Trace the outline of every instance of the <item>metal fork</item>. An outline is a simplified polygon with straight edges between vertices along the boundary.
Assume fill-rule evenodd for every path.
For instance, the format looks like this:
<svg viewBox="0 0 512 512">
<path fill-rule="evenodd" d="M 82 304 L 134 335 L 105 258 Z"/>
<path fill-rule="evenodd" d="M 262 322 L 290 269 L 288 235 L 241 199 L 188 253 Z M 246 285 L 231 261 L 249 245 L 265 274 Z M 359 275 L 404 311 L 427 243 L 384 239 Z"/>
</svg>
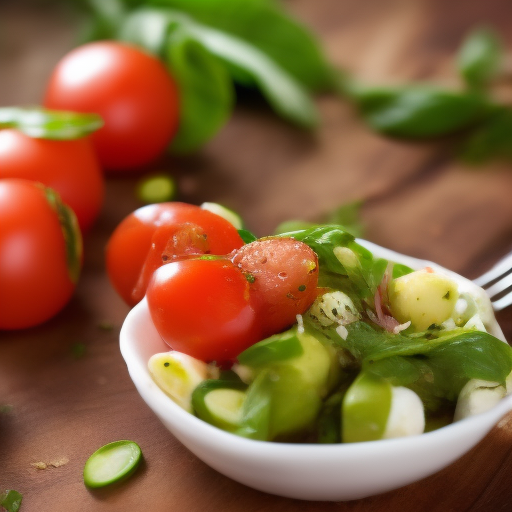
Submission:
<svg viewBox="0 0 512 512">
<path fill-rule="evenodd" d="M 512 304 L 512 252 L 510 252 L 490 269 L 490 270 L 474 280 L 474 283 L 484 288 L 490 298 L 494 310 L 499 311 L 507 307 Z"/>
</svg>

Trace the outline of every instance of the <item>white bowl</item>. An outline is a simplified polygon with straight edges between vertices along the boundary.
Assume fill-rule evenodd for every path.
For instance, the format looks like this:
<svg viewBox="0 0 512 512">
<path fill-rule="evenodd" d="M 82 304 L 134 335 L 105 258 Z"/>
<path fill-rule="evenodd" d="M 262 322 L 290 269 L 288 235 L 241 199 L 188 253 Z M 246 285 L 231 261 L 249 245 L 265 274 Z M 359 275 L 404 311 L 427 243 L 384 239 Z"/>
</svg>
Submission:
<svg viewBox="0 0 512 512">
<path fill-rule="evenodd" d="M 151 320 L 145 298 L 127 316 L 120 333 L 120 347 L 131 377 L 141 396 L 172 434 L 205 463 L 232 479 L 259 490 L 278 495 L 297 499 L 335 501 L 357 499 L 385 492 L 408 484 L 430 475 L 450 464 L 475 446 L 508 411 L 512 410 L 512 396 L 508 396 L 489 411 L 463 420 L 435 431 L 412 437 L 359 443 L 324 445 L 279 443 L 249 440 L 218 429 L 181 409 L 155 384 L 147 368 L 147 363 L 152 354 L 168 351 L 168 346 L 162 341 Z M 460 286 L 475 288 L 471 282 L 432 263 L 404 256 L 367 242 L 358 240 L 376 255 L 417 268 L 428 266 L 448 273 L 459 281 Z M 496 336 L 504 339 L 499 327 L 495 321 L 490 330 Z"/>
</svg>

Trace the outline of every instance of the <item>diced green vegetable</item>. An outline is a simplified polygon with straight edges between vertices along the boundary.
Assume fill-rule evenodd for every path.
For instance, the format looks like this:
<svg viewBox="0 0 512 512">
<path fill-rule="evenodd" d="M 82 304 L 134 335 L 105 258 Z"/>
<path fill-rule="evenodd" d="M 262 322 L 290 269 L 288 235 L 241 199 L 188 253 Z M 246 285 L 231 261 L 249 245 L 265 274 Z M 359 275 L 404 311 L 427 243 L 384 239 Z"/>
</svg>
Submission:
<svg viewBox="0 0 512 512">
<path fill-rule="evenodd" d="M 457 283 L 442 274 L 421 270 L 410 273 L 392 281 L 389 286 L 388 294 L 391 311 L 394 317 L 403 324 L 410 320 L 415 331 L 424 331 L 434 324 L 439 325 L 449 318 L 452 314 L 459 295 Z"/>
<path fill-rule="evenodd" d="M 311 335 L 296 332 L 294 328 L 290 333 L 286 333 L 280 337 L 270 337 L 277 346 L 281 345 L 276 351 L 280 359 L 273 359 L 269 348 L 272 343 L 262 345 L 246 358 L 256 362 L 254 369 L 257 376 L 248 388 L 241 428 L 238 433 L 257 439 L 273 439 L 279 436 L 287 436 L 303 430 L 313 424 L 322 406 L 322 401 L 336 380 L 336 354 Z M 290 357 L 291 351 L 295 351 L 299 340 L 303 351 L 294 357 Z M 251 367 L 246 359 L 242 358 L 245 365 Z"/>
<path fill-rule="evenodd" d="M 342 442 L 358 442 L 382 439 L 385 431 L 391 407 L 392 387 L 388 381 L 370 374 L 362 372 L 355 380 L 348 390 L 343 400 L 342 409 Z"/>
<path fill-rule="evenodd" d="M 196 387 L 192 396 L 192 406 L 198 417 L 211 424 L 228 431 L 233 431 L 240 427 L 242 420 L 243 405 L 246 397 L 245 389 L 247 387 L 241 383 L 233 381 L 215 380 L 206 380 Z"/>
<path fill-rule="evenodd" d="M 138 184 L 137 189 L 137 196 L 144 204 L 151 204 L 169 201 L 173 199 L 176 193 L 176 186 L 173 179 L 168 174 L 157 174 L 143 178 Z"/>
<path fill-rule="evenodd" d="M 124 479 L 132 475 L 137 468 L 142 458 L 142 453 L 140 448 L 135 442 L 123 440 L 107 444 L 92 454 L 87 461 L 85 465 L 83 475 L 85 484 L 89 487 L 93 488 L 97 488 L 106 486 Z"/>
</svg>

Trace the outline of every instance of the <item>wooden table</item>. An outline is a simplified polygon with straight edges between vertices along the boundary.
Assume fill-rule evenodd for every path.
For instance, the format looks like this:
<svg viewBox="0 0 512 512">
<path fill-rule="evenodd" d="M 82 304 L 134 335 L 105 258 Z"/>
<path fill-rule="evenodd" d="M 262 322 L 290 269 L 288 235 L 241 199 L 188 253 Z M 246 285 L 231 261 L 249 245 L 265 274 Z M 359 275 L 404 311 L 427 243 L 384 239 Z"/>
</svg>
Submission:
<svg viewBox="0 0 512 512">
<path fill-rule="evenodd" d="M 301 502 L 256 492 L 215 472 L 182 447 L 165 429 L 137 395 L 118 349 L 118 332 L 128 309 L 111 289 L 105 272 L 103 250 L 110 233 L 122 218 L 140 205 L 134 195 L 135 177 L 108 179 L 105 207 L 93 230 L 86 236 L 83 274 L 74 298 L 61 314 L 42 326 L 28 331 L 0 333 L 0 404 L 12 404 L 11 412 L 0 415 L 0 488 L 15 488 L 24 494 L 22 512 L 143 511 L 219 511 L 227 512 L 320 511 L 509 511 L 512 504 L 512 415 L 506 416 L 478 446 L 456 463 L 422 482 L 379 496 L 348 503 Z M 324 120 L 315 135 L 304 134 L 274 117 L 267 109 L 241 106 L 223 131 L 197 155 L 158 163 L 176 175 L 181 200 L 196 203 L 206 200 L 223 203 L 239 211 L 258 235 L 269 233 L 281 220 L 300 217 L 312 219 L 340 204 L 357 199 L 364 200 L 363 215 L 369 240 L 411 255 L 431 259 L 473 278 L 509 249 L 512 242 L 512 174 L 510 166 L 495 164 L 476 170 L 464 167 L 453 158 L 449 143 L 441 142 L 414 144 L 388 140 L 373 134 L 360 122 L 350 106 L 330 96 L 317 99 Z M 355 0 L 294 0 L 289 7 L 319 34 L 331 59 L 365 79 L 382 83 L 425 78 L 456 84 L 452 57 L 464 32 L 482 20 L 496 25 L 510 44 L 512 5 L 506 0 L 469 1 Z M 7 104 L 37 103 L 53 65 L 72 45 L 77 22 L 52 8 L 25 8 L 13 1 L 0 4 L 2 45 L 0 49 L 0 103 Z M 102 444 L 119 439 L 133 439 L 141 445 L 145 457 L 143 466 L 130 483 L 100 492 L 89 492 L 82 483 L 82 470 L 87 457 Z M 512 339 L 512 320 L 509 310 L 498 316 L 507 336 Z M 75 358 L 72 348 L 78 344 L 86 345 L 83 357 Z M 34 463 L 47 463 L 47 469 L 35 469 Z"/>
</svg>

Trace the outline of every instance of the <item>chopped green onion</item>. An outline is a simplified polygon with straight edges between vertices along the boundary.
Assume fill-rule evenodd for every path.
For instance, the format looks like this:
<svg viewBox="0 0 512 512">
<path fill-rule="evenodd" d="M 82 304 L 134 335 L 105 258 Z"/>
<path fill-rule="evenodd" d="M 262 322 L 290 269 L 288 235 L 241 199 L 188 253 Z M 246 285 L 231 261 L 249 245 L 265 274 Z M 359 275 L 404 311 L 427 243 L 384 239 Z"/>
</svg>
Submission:
<svg viewBox="0 0 512 512">
<path fill-rule="evenodd" d="M 0 494 L 0 506 L 4 508 L 8 512 L 17 512 L 20 508 L 23 497 L 18 491 L 12 490 L 6 490 Z"/>
<path fill-rule="evenodd" d="M 136 469 L 141 461 L 142 455 L 141 449 L 135 442 L 131 441 L 121 440 L 106 445 L 99 449 L 90 456 L 85 465 L 83 475 L 85 484 L 91 488 L 96 488 L 105 486 L 114 483 L 130 476 Z"/>
<path fill-rule="evenodd" d="M 144 203 L 147 204 L 159 203 L 173 200 L 176 193 L 176 186 L 173 179 L 169 176 L 165 174 L 157 174 L 145 178 L 138 184 L 137 193 L 138 198 Z"/>
</svg>

